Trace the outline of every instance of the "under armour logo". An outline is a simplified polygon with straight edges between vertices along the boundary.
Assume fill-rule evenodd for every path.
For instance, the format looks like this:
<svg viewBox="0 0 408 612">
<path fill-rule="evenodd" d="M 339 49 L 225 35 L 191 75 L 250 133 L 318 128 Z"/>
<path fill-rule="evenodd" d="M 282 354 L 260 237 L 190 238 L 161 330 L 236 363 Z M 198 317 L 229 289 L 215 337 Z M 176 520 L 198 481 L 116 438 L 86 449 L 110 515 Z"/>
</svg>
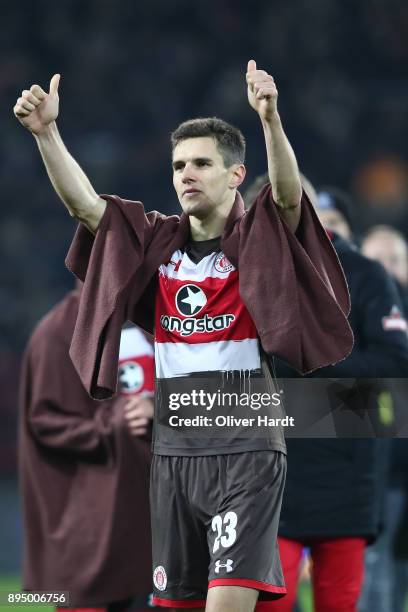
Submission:
<svg viewBox="0 0 408 612">
<path fill-rule="evenodd" d="M 222 562 L 218 559 L 215 563 L 215 573 L 219 573 L 220 572 L 220 568 L 225 568 L 226 572 L 228 573 L 233 571 L 233 560 L 229 559 L 227 559 L 226 563 L 220 563 Z"/>
</svg>

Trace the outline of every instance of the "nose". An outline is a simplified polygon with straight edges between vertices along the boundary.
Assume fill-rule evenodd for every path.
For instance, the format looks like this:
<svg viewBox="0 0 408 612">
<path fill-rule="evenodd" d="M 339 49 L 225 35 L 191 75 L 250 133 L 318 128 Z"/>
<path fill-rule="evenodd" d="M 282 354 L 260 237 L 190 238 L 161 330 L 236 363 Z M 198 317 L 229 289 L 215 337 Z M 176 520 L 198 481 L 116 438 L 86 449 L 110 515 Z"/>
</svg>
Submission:
<svg viewBox="0 0 408 612">
<path fill-rule="evenodd" d="M 182 183 L 184 184 L 188 184 L 195 181 L 192 164 L 186 163 L 183 169 L 182 176 Z"/>
</svg>

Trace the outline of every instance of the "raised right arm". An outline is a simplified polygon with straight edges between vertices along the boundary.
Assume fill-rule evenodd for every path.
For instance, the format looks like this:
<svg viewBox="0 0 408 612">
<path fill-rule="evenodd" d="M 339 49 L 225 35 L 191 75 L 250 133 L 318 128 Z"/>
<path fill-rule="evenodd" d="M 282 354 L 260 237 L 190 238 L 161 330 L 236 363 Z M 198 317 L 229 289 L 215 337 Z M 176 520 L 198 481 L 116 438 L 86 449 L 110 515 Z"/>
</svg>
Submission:
<svg viewBox="0 0 408 612">
<path fill-rule="evenodd" d="M 58 131 L 55 121 L 58 115 L 59 105 L 58 90 L 60 75 L 56 74 L 52 77 L 48 94 L 38 85 L 32 85 L 30 90 L 24 90 L 18 99 L 14 108 L 14 113 L 22 125 L 30 131 L 35 138 L 50 179 L 55 190 L 67 208 L 71 216 L 75 217 L 95 234 L 106 207 L 106 202 L 97 194 L 83 171 L 67 150 Z"/>
</svg>

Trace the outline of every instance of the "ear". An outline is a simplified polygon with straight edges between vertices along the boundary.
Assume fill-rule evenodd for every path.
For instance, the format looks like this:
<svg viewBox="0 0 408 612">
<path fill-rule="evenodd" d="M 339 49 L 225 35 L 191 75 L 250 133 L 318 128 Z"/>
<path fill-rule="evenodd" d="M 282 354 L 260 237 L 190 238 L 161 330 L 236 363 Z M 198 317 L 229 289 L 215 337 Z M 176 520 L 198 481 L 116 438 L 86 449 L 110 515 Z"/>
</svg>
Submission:
<svg viewBox="0 0 408 612">
<path fill-rule="evenodd" d="M 246 174 L 246 169 L 244 165 L 242 164 L 234 164 L 231 169 L 231 177 L 229 186 L 232 188 L 238 188 L 243 182 L 245 178 Z"/>
</svg>

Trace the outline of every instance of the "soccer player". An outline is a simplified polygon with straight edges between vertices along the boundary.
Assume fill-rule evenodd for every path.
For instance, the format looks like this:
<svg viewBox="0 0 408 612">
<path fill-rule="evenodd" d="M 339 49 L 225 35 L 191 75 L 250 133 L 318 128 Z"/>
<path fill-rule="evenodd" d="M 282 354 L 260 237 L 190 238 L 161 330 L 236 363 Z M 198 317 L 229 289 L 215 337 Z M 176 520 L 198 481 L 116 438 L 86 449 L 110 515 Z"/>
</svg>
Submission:
<svg viewBox="0 0 408 612">
<path fill-rule="evenodd" d="M 80 294 L 78 289 L 67 294 L 37 325 L 26 348 L 20 384 L 21 405 L 19 425 L 19 469 L 22 498 L 24 545 L 23 558 L 23 588 L 29 591 L 63 591 L 69 593 L 69 608 L 61 599 L 58 609 L 70 612 L 135 612 L 148 610 L 151 590 L 150 521 L 148 483 L 151 456 L 149 440 L 146 436 L 153 413 L 154 366 L 152 345 L 141 331 L 132 325 L 121 333 L 118 394 L 112 399 L 102 402 L 91 399 L 83 387 L 69 357 L 69 347 L 78 312 Z"/>
<path fill-rule="evenodd" d="M 285 593 L 276 541 L 286 464 L 284 435 L 279 427 L 270 428 L 265 436 L 242 438 L 232 431 L 223 437 L 180 435 L 164 424 L 168 418 L 168 389 L 179 392 L 199 373 L 222 387 L 225 372 L 232 373 L 230 380 L 239 381 L 243 371 L 255 378 L 264 392 L 272 390 L 271 377 L 262 352 L 276 352 L 303 372 L 342 359 L 352 348 L 352 335 L 345 317 L 350 304 L 345 281 L 332 247 L 302 191 L 295 155 L 284 133 L 277 108 L 277 90 L 273 78 L 250 59 L 246 74 L 248 101 L 258 114 L 264 131 L 271 188 L 264 190 L 248 215 L 237 190 L 245 178 L 245 142 L 240 130 L 217 118 L 190 120 L 180 125 L 172 135 L 173 183 L 184 214 L 180 217 L 145 212 L 141 203 L 125 201 L 115 196 L 99 196 L 66 149 L 56 127 L 59 74 L 52 77 L 48 94 L 38 84 L 23 92 L 13 109 L 20 122 L 34 134 L 52 183 L 71 214 L 82 222 L 67 259 L 67 266 L 86 282 L 70 354 L 86 388 L 97 398 L 109 396 L 115 389 L 112 360 L 117 354 L 120 328 L 126 317 L 155 332 L 156 375 L 158 380 L 151 485 L 155 603 L 165 607 L 206 610 L 210 612 L 247 612 L 267 609 L 271 601 Z"/>
</svg>

